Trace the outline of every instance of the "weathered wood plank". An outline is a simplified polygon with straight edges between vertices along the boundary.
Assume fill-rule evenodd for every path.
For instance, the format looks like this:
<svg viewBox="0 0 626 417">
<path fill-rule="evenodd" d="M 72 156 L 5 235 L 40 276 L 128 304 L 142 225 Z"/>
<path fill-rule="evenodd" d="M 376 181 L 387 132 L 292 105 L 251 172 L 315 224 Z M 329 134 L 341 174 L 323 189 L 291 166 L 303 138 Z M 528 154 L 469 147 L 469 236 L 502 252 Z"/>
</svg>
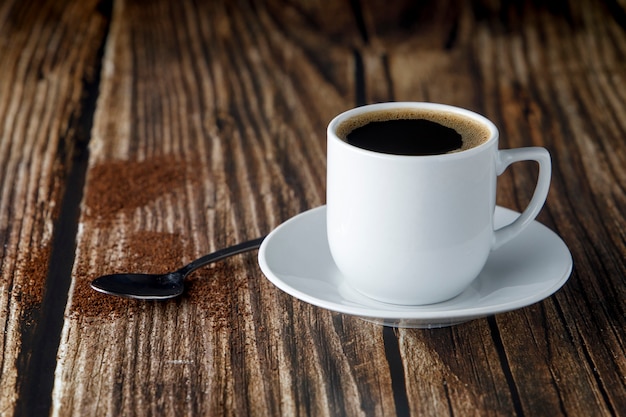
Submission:
<svg viewBox="0 0 626 417">
<path fill-rule="evenodd" d="M 501 128 L 502 147 L 547 146 L 553 154 L 554 170 L 553 188 L 540 220 L 556 230 L 572 248 L 576 270 L 568 285 L 553 297 L 541 303 L 485 322 L 478 321 L 441 332 L 400 331 L 401 348 L 407 374 L 407 387 L 411 408 L 416 414 L 482 414 L 613 415 L 626 408 L 626 365 L 624 342 L 626 289 L 623 279 L 625 275 L 626 151 L 624 140 L 626 129 L 626 102 L 624 94 L 626 35 L 620 15 L 625 15 L 597 2 L 563 2 L 557 7 L 530 4 L 460 3 L 452 15 L 443 4 L 424 14 L 423 4 L 403 13 L 414 13 L 410 27 L 381 27 L 376 25 L 377 11 L 364 11 L 370 42 L 363 47 L 366 100 L 425 100 L 455 104 L 482 112 Z M 498 203 L 519 210 L 529 201 L 535 174 L 531 167 L 515 166 L 500 179 Z"/>
<path fill-rule="evenodd" d="M 59 355 L 52 414 L 122 414 L 333 415 L 340 411 L 350 414 L 390 415 L 395 408 L 380 327 L 309 306 L 282 293 L 264 279 L 252 254 L 243 255 L 195 274 L 190 283 L 191 288 L 181 300 L 159 303 L 144 303 L 113 299 L 89 290 L 88 281 L 100 274 L 128 269 L 163 270 L 222 246 L 258 236 L 305 209 L 324 203 L 325 173 L 325 125 L 334 114 L 351 106 L 354 84 L 351 78 L 352 49 L 333 45 L 307 21 L 307 10 L 298 11 L 305 24 L 297 29 L 303 38 L 291 37 L 287 10 L 227 2 L 199 4 L 160 1 L 144 4 L 116 1 L 103 67 L 101 90 L 90 146 L 91 153 L 72 290 Z M 320 62 L 335 69 L 323 73 Z M 115 199 L 116 192 L 129 199 Z M 324 46 L 315 46 L 316 36 Z"/>
<path fill-rule="evenodd" d="M 53 414 L 154 414 L 391 415 L 405 400 L 414 414 L 461 415 L 613 415 L 626 408 L 625 303 L 626 124 L 624 2 L 418 2 L 349 2 L 327 5 L 310 2 L 138 2 L 115 0 L 90 148 L 91 157 L 80 225 L 73 280 L 55 378 Z M 576 271 L 567 286 L 550 299 L 519 311 L 442 330 L 386 332 L 374 325 L 307 305 L 278 291 L 263 278 L 251 253 L 195 273 L 183 299 L 160 304 L 111 299 L 89 290 L 88 281 L 101 273 L 126 270 L 164 271 L 211 250 L 265 233 L 287 218 L 325 201 L 325 125 L 332 116 L 356 104 L 386 100 L 430 100 L 460 105 L 484 113 L 502 128 L 502 147 L 538 145 L 550 148 L 554 163 L 553 188 L 540 220 L 563 236 L 574 254 Z M 1 367 L 0 414 L 13 414 L 18 397 L 20 337 L 41 300 L 54 222 L 67 172 L 83 78 L 89 75 L 105 25 L 95 2 L 29 5 L 5 1 L 0 7 L 0 113 L 2 120 L 0 135 L 0 324 Z M 499 181 L 499 204 L 519 209 L 528 201 L 535 174 L 531 166 L 512 167 Z M 384 342 L 396 337 L 405 372 L 400 376 L 386 358 L 394 354 Z M 391 392 L 394 384 L 407 392 Z"/>
<path fill-rule="evenodd" d="M 34 346 L 23 347 L 22 335 L 37 325 L 36 319 L 43 298 L 55 219 L 58 213 L 76 134 L 76 126 L 84 80 L 89 78 L 93 72 L 96 51 L 103 38 L 103 18 L 96 11 L 97 2 L 89 1 L 78 3 L 52 1 L 32 3 L 6 0 L 0 6 L 0 121 L 0 329 L 0 415 L 13 415 L 18 400 L 20 380 L 24 375 L 20 373 L 19 364 L 30 359 L 19 357 L 30 354 L 23 349 L 34 349 Z"/>
</svg>

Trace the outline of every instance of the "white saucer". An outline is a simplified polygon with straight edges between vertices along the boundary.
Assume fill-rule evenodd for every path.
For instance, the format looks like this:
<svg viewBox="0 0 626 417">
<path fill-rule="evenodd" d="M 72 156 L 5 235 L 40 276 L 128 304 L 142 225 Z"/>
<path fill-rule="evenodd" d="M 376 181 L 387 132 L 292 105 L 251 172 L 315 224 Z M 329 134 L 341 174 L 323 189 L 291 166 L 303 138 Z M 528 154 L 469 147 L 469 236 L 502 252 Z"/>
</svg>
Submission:
<svg viewBox="0 0 626 417">
<path fill-rule="evenodd" d="M 287 221 L 271 232 L 261 245 L 258 258 L 261 269 L 271 282 L 285 292 L 301 300 L 332 311 L 358 316 L 366 320 L 391 327 L 422 328 L 443 327 L 498 313 L 514 310 L 537 302 L 556 292 L 568 279 L 572 270 L 572 257 L 565 243 L 552 231 L 535 221 L 517 237 L 501 248 L 492 252 L 485 267 L 479 276 L 468 289 L 458 296 L 445 302 L 422 306 L 409 306 L 389 304 L 371 299 L 348 287 L 332 259 L 327 241 L 326 226 L 326 207 L 322 206 L 302 213 Z M 495 226 L 500 227 L 513 221 L 519 213 L 497 206 L 495 213 Z"/>
</svg>

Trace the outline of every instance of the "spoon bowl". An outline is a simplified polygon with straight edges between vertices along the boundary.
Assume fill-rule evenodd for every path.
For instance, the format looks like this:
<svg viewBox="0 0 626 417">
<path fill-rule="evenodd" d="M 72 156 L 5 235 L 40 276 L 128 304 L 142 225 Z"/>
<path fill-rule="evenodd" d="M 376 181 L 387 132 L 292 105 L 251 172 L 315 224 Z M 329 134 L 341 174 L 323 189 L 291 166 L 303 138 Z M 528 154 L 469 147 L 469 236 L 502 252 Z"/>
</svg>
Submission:
<svg viewBox="0 0 626 417">
<path fill-rule="evenodd" d="M 184 278 L 186 277 L 177 271 L 165 274 L 148 274 L 126 273 L 114 274 L 102 276 L 92 281 L 91 286 L 93 289 L 106 294 L 146 300 L 153 300 L 173 298 L 182 294 L 184 290 Z"/>
<path fill-rule="evenodd" d="M 204 256 L 175 271 L 163 274 L 151 274 L 123 273 L 106 275 L 96 278 L 91 282 L 91 286 L 94 290 L 111 295 L 146 300 L 160 300 L 172 298 L 179 296 L 184 292 L 184 280 L 190 273 L 203 266 L 231 256 L 259 248 L 264 238 L 260 237 L 240 244 L 225 248 Z"/>
</svg>

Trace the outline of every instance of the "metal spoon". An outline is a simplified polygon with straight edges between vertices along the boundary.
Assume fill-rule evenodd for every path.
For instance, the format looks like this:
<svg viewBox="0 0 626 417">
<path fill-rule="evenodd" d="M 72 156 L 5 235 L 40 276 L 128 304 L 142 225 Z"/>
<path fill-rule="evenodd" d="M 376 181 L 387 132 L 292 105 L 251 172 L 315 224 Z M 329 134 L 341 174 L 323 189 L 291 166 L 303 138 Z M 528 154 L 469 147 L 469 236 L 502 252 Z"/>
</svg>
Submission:
<svg viewBox="0 0 626 417">
<path fill-rule="evenodd" d="M 106 275 L 95 279 L 90 283 L 93 289 L 106 294 L 137 299 L 154 300 L 173 298 L 182 294 L 184 289 L 184 280 L 187 275 L 199 268 L 213 262 L 238 254 L 259 248 L 264 238 L 262 237 L 225 248 L 204 256 L 173 272 L 162 274 L 143 274 L 125 273 Z"/>
</svg>

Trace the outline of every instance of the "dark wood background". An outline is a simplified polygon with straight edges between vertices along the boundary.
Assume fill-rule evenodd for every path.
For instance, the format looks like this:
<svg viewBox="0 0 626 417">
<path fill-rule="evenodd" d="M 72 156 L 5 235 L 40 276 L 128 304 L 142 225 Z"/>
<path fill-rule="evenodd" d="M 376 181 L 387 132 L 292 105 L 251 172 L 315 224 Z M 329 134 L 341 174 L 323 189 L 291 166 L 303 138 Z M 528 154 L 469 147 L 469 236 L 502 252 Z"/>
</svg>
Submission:
<svg viewBox="0 0 626 417">
<path fill-rule="evenodd" d="M 519 1 L 205 1 L 36 1 L 3 0 L 0 10 L 0 415 L 393 415 L 606 416 L 626 413 L 625 309 L 626 239 L 626 4 L 623 0 Z M 563 289 L 544 301 L 520 310 L 438 330 L 393 330 L 308 305 L 279 291 L 263 277 L 252 253 L 194 273 L 187 293 L 181 299 L 160 303 L 113 299 L 89 290 L 88 281 L 100 274 L 133 269 L 165 270 L 218 248 L 267 233 L 288 218 L 325 202 L 325 126 L 335 114 L 357 105 L 392 100 L 433 101 L 462 106 L 486 115 L 501 128 L 501 147 L 546 146 L 553 155 L 553 186 L 539 220 L 564 238 L 574 256 L 574 273 Z M 519 210 L 529 201 L 536 173 L 531 165 L 516 164 L 499 179 L 498 204 Z"/>
</svg>

